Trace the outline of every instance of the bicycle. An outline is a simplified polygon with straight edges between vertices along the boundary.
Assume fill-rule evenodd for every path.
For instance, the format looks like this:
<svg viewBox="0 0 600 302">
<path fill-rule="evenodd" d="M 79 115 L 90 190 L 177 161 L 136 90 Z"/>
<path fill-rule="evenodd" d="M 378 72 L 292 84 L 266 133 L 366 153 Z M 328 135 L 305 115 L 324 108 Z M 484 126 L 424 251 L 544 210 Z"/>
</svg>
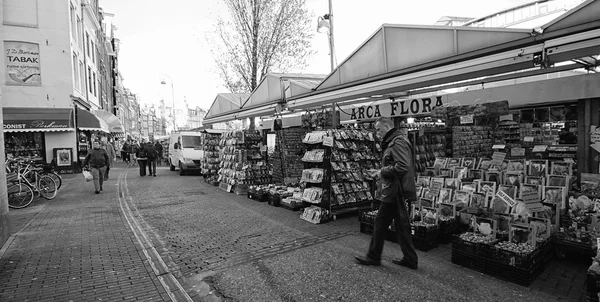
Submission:
<svg viewBox="0 0 600 302">
<path fill-rule="evenodd" d="M 46 199 L 51 200 L 55 198 L 58 192 L 57 185 L 53 178 L 47 175 L 41 175 L 40 172 L 41 168 L 32 167 L 31 162 L 24 167 L 22 167 L 24 163 L 23 161 L 17 161 L 16 164 L 15 173 L 10 173 L 10 179 L 7 174 L 7 183 L 11 190 L 7 190 L 9 197 L 9 207 L 16 208 L 23 208 L 28 206 L 33 201 L 33 193 Z M 14 163 L 7 161 L 6 169 L 10 172 L 12 172 L 9 167 Z M 22 199 L 18 198 L 20 197 L 25 197 Z"/>
<path fill-rule="evenodd" d="M 57 190 L 61 189 L 62 183 L 62 177 L 56 172 L 54 170 L 53 166 L 50 164 L 35 164 L 32 160 L 31 165 L 35 168 L 39 168 L 38 173 L 41 175 L 46 175 L 52 177 L 55 182 L 57 186 Z M 7 173 L 11 173 L 11 168 L 8 166 L 14 166 L 14 164 L 18 161 L 14 160 L 7 159 L 5 163 L 5 165 L 7 168 Z M 31 178 L 31 181 L 33 181 L 33 178 Z"/>
</svg>

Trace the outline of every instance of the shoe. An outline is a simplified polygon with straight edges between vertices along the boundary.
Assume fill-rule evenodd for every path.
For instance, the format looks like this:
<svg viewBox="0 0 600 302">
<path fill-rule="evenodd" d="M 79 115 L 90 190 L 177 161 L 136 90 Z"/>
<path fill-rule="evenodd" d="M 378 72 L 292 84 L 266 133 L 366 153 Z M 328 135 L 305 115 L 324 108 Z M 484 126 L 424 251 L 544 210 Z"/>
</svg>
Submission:
<svg viewBox="0 0 600 302">
<path fill-rule="evenodd" d="M 397 265 L 403 266 L 411 269 L 416 270 L 418 269 L 418 264 L 409 262 L 403 258 L 401 259 L 395 258 L 397 259 L 393 259 L 392 262 L 393 263 Z"/>
<path fill-rule="evenodd" d="M 155 177 L 156 177 L 156 174 L 152 175 Z"/>
<path fill-rule="evenodd" d="M 365 256 L 355 256 L 355 259 L 356 263 L 363 265 L 372 266 L 377 266 L 381 265 L 381 261 L 379 260 L 374 260 L 369 258 Z"/>
<path fill-rule="evenodd" d="M 99 191 L 95 191 L 95 194 L 99 194 L 101 192 Z"/>
<path fill-rule="evenodd" d="M 103 189 L 104 188 L 100 187 L 100 191 L 103 191 Z"/>
</svg>

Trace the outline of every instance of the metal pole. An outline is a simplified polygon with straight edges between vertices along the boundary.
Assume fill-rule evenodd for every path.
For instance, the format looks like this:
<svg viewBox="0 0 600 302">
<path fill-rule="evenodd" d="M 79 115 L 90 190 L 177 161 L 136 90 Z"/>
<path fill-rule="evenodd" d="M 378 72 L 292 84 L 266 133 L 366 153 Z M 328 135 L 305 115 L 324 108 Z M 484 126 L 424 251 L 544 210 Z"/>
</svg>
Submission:
<svg viewBox="0 0 600 302">
<path fill-rule="evenodd" d="M 329 0 L 329 22 L 330 28 L 329 30 L 330 54 L 331 69 L 332 73 L 335 67 L 335 57 L 334 38 L 334 34 L 333 15 L 332 0 Z"/>
<path fill-rule="evenodd" d="M 0 171 L 0 246 L 2 246 L 8 239 L 10 235 L 9 218 L 9 213 L 7 193 L 6 174 L 5 168 L 1 168 Z M 4 130 L 0 128 L 0 162 L 5 162 L 5 151 L 4 134 Z M 0 124 L 3 124 L 3 109 L 0 105 Z M 2 92 L 0 88 L 0 102 L 2 99 Z"/>
</svg>

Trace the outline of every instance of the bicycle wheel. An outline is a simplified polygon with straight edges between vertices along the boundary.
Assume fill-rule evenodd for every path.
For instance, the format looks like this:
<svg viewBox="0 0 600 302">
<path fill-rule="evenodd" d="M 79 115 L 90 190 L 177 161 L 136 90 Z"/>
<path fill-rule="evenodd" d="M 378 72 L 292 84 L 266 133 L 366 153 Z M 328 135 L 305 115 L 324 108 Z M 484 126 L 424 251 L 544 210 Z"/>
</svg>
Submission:
<svg viewBox="0 0 600 302">
<path fill-rule="evenodd" d="M 58 173 L 54 172 L 41 172 L 40 175 L 45 175 L 51 177 L 55 181 L 57 188 L 57 190 L 61 188 L 62 184 L 62 178 Z"/>
<path fill-rule="evenodd" d="M 52 177 L 45 175 L 41 175 L 43 176 L 40 176 L 37 184 L 37 188 L 40 195 L 46 199 L 50 200 L 55 198 L 58 192 L 56 183 Z"/>
<path fill-rule="evenodd" d="M 24 208 L 30 205 L 34 197 L 34 193 L 32 188 L 28 185 L 24 183 L 18 183 L 14 184 L 9 184 L 7 187 L 7 191 L 8 203 L 9 207 L 17 209 Z"/>
</svg>

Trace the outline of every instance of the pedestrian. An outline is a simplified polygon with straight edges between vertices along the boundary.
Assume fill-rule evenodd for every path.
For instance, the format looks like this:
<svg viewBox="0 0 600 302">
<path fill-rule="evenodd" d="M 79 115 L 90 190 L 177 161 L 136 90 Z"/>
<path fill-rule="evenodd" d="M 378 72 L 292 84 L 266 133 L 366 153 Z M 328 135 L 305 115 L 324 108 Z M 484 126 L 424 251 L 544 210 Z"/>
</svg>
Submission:
<svg viewBox="0 0 600 302">
<path fill-rule="evenodd" d="M 85 158 L 84 163 L 84 167 L 91 171 L 91 173 L 93 176 L 93 181 L 95 189 L 95 193 L 98 194 L 103 190 L 104 174 L 106 170 L 109 165 L 109 157 L 106 150 L 100 148 L 100 142 L 94 140 L 92 150 L 90 150 Z"/>
<path fill-rule="evenodd" d="M 129 141 L 125 141 L 125 142 L 122 147 L 121 151 L 122 157 L 124 163 L 128 163 L 130 162 L 129 155 Z"/>
<path fill-rule="evenodd" d="M 142 177 L 146 175 L 146 165 L 147 163 L 146 146 L 143 142 L 138 146 L 136 147 L 135 154 L 139 168 L 140 176 L 143 176 Z"/>
<path fill-rule="evenodd" d="M 129 167 L 133 166 L 137 162 L 136 153 L 139 146 L 137 143 L 137 141 L 131 141 L 131 142 L 129 145 L 128 154 L 129 152 L 130 159 L 130 163 Z"/>
<path fill-rule="evenodd" d="M 418 266 L 418 258 L 412 241 L 409 217 L 410 202 L 416 201 L 416 191 L 414 167 L 411 144 L 407 138 L 408 128 L 395 129 L 393 121 L 386 117 L 379 117 L 375 123 L 375 127 L 382 138 L 382 169 L 370 171 L 373 176 L 379 178 L 381 197 L 381 203 L 375 219 L 375 224 L 368 253 L 364 256 L 355 256 L 356 262 L 363 265 L 380 265 L 383 248 L 387 230 L 393 219 L 395 222 L 395 226 L 399 244 L 403 254 L 403 258 L 392 259 L 392 263 L 417 270 Z"/>
<path fill-rule="evenodd" d="M 149 175 L 152 176 L 156 177 L 156 162 L 158 158 L 158 154 L 156 149 L 154 145 L 152 142 L 148 142 L 146 146 L 147 163 L 149 172 Z"/>
<path fill-rule="evenodd" d="M 163 147 L 161 143 L 157 140 L 154 146 L 158 154 L 157 161 L 158 165 L 161 166 L 163 159 Z"/>
<path fill-rule="evenodd" d="M 108 181 L 110 168 L 112 166 L 116 160 L 116 154 L 115 149 L 113 145 L 110 141 L 105 142 L 107 143 L 103 143 L 102 147 L 106 150 L 109 157 L 109 163 L 107 166 L 106 172 L 104 175 L 104 181 Z"/>
</svg>

